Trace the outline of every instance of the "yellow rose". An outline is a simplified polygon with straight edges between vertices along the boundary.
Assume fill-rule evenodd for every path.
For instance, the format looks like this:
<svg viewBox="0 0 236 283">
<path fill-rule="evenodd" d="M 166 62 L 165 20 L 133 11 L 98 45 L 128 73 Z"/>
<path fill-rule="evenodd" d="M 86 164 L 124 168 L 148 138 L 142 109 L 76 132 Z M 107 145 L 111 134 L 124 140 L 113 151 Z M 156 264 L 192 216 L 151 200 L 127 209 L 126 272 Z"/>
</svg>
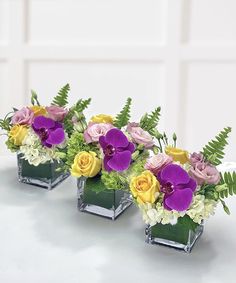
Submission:
<svg viewBox="0 0 236 283">
<path fill-rule="evenodd" d="M 35 117 L 40 116 L 45 116 L 47 113 L 46 109 L 44 108 L 46 107 L 35 105 L 33 106 L 30 107 L 30 108 L 34 113 L 34 115 Z"/>
<path fill-rule="evenodd" d="M 158 181 L 154 175 L 148 170 L 146 170 L 140 175 L 136 177 L 133 177 L 130 184 L 130 188 L 133 195 L 136 199 L 139 204 L 150 203 L 154 203 L 160 191 L 160 185 Z"/>
<path fill-rule="evenodd" d="M 28 131 L 27 127 L 22 125 L 17 125 L 19 124 L 15 125 L 11 128 L 11 129 L 9 133 L 9 137 L 12 142 L 17 146 L 21 146 L 24 139 Z"/>
<path fill-rule="evenodd" d="M 101 160 L 97 158 L 97 156 L 95 152 L 89 151 L 91 152 L 82 151 L 75 156 L 74 162 L 72 166 L 71 171 L 72 176 L 79 177 L 83 176 L 88 177 L 93 177 L 98 174 L 101 169 Z"/>
<path fill-rule="evenodd" d="M 184 164 L 189 161 L 189 155 L 187 151 L 177 148 L 169 146 L 168 145 L 165 149 L 165 153 L 173 158 L 173 160 L 177 162 L 177 161 L 181 163 L 182 164 Z"/>
<path fill-rule="evenodd" d="M 99 115 L 94 116 L 91 118 L 91 122 L 98 123 L 108 123 L 112 124 L 113 122 L 113 117 L 109 115 L 103 114 L 97 114 Z"/>
</svg>

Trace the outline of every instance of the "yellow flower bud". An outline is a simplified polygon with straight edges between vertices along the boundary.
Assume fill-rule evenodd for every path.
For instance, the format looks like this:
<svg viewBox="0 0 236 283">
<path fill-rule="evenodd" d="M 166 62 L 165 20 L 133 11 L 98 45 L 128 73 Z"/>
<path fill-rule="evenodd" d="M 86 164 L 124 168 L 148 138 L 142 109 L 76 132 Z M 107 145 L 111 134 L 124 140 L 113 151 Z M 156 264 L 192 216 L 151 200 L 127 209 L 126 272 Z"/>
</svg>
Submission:
<svg viewBox="0 0 236 283">
<path fill-rule="evenodd" d="M 45 108 L 46 107 L 35 105 L 33 106 L 30 107 L 30 108 L 34 113 L 34 115 L 35 117 L 40 116 L 46 116 L 47 112 Z"/>
<path fill-rule="evenodd" d="M 158 181 L 154 175 L 148 170 L 146 170 L 140 175 L 132 178 L 131 181 L 130 185 L 130 189 L 133 195 L 136 199 L 139 204 L 150 203 L 154 203 L 159 194 L 160 190 L 160 185 Z"/>
<path fill-rule="evenodd" d="M 184 164 L 188 162 L 189 160 L 189 155 L 187 151 L 185 150 L 184 150 L 177 148 L 169 146 L 168 145 L 165 149 L 165 153 L 173 158 L 174 161 L 179 162 L 182 164 Z"/>
<path fill-rule="evenodd" d="M 101 169 L 101 160 L 97 158 L 97 156 L 95 152 L 89 151 L 91 152 L 82 151 L 75 156 L 74 162 L 72 166 L 71 171 L 72 176 L 79 177 L 83 176 L 88 177 L 93 177 L 98 174 Z"/>
<path fill-rule="evenodd" d="M 24 139 L 27 134 L 28 130 L 26 126 L 20 125 L 16 124 L 18 125 L 14 125 L 11 129 L 9 133 L 9 137 L 12 142 L 17 146 L 21 146 Z"/>
<path fill-rule="evenodd" d="M 113 122 L 113 117 L 109 115 L 103 114 L 97 114 L 99 115 L 94 116 L 91 118 L 91 122 L 98 123 L 108 123 L 112 124 Z"/>
</svg>

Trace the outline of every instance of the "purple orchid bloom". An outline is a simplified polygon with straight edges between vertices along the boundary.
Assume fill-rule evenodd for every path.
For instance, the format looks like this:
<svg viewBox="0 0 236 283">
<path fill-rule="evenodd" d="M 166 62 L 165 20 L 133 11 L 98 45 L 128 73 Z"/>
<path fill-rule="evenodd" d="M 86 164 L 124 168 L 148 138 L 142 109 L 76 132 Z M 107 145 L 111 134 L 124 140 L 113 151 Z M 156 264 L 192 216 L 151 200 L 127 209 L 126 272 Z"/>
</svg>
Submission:
<svg viewBox="0 0 236 283">
<path fill-rule="evenodd" d="M 65 139 L 65 133 L 62 124 L 44 116 L 39 116 L 35 118 L 33 122 L 32 127 L 35 132 L 39 137 L 40 138 L 43 145 L 49 148 L 50 148 L 54 145 L 57 145 L 62 143 Z"/>
<path fill-rule="evenodd" d="M 171 164 L 166 166 L 163 170 L 159 172 L 158 177 L 161 186 L 161 190 L 164 194 L 164 205 L 165 209 L 169 210 L 184 211 L 188 209 L 191 204 L 193 198 L 193 194 L 196 189 L 197 185 L 196 181 L 189 176 L 188 174 L 180 165 Z"/>
<path fill-rule="evenodd" d="M 130 166 L 131 160 L 131 156 L 135 149 L 135 147 L 133 143 L 129 141 L 125 134 L 120 130 L 116 128 L 113 128 L 107 132 L 105 136 L 101 136 L 99 139 L 99 142 L 103 150 L 105 156 L 104 159 L 104 166 L 105 170 L 109 172 L 113 170 L 118 171 L 122 171 L 126 170 Z"/>
</svg>

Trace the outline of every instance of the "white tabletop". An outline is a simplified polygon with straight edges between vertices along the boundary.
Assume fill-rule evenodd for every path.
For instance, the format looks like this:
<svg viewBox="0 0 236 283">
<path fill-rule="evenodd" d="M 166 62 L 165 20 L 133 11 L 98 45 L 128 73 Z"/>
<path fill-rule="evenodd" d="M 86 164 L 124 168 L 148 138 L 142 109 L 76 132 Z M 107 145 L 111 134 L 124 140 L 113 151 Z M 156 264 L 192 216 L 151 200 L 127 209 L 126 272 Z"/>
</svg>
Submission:
<svg viewBox="0 0 236 283">
<path fill-rule="evenodd" d="M 97 283 L 148 282 L 167 283 L 171 282 L 192 283 L 217 283 L 236 282 L 236 198 L 230 197 L 227 202 L 231 210 L 231 216 L 227 216 L 219 206 L 216 215 L 207 222 L 204 233 L 190 255 L 163 247 L 147 245 L 144 241 L 144 225 L 139 212 L 134 206 L 130 208 L 114 222 L 102 218 L 77 211 L 76 187 L 75 182 L 71 177 L 52 191 L 18 183 L 16 175 L 16 161 L 14 157 L 0 157 L 0 283 L 24 283 L 75 283 L 82 282 Z"/>
</svg>

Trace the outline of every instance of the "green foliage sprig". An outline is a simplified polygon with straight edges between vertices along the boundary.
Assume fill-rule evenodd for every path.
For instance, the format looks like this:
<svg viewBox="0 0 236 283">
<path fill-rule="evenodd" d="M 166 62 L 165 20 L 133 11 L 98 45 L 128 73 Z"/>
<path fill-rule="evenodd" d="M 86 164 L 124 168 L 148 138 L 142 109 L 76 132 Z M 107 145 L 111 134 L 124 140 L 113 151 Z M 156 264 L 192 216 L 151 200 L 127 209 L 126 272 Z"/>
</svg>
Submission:
<svg viewBox="0 0 236 283">
<path fill-rule="evenodd" d="M 14 145 L 13 141 L 9 138 L 8 138 L 5 143 L 7 147 L 10 151 L 14 153 L 14 152 L 18 151 L 20 147 L 15 145 Z"/>
<path fill-rule="evenodd" d="M 232 128 L 228 127 L 226 128 L 225 128 L 212 140 L 206 145 L 204 147 L 202 152 L 203 152 L 204 157 L 214 165 L 218 165 L 222 163 L 222 159 L 224 158 L 224 151 L 225 147 L 228 143 L 227 140 L 228 136 L 231 131 L 231 129 Z"/>
<path fill-rule="evenodd" d="M 78 123 L 81 123 L 81 132 L 85 131 L 84 130 L 84 127 L 86 127 L 86 123 L 85 118 L 82 112 L 88 107 L 91 102 L 91 98 L 87 98 L 89 99 L 80 99 L 75 105 L 70 108 L 68 113 L 65 118 L 64 123 L 64 127 L 69 136 L 73 133 L 74 127 L 73 122 L 72 124 L 72 119 L 75 115 L 78 120 Z"/>
<path fill-rule="evenodd" d="M 225 172 L 223 175 L 221 172 L 221 180 L 220 184 L 224 184 L 226 185 L 225 189 L 219 192 L 221 198 L 227 198 L 230 194 L 231 196 L 235 194 L 236 196 L 236 172 Z"/>
<path fill-rule="evenodd" d="M 60 107 L 65 107 L 68 103 L 68 94 L 70 90 L 70 86 L 71 85 L 67 84 L 66 85 L 62 87 L 59 91 L 57 96 L 54 97 L 52 104 Z"/>
<path fill-rule="evenodd" d="M 220 194 L 220 193 L 222 190 L 221 185 L 216 185 L 218 186 L 211 184 L 206 184 L 202 186 L 198 192 L 198 194 L 203 195 L 204 195 L 206 199 L 212 200 L 217 201 L 215 202 L 221 201 Z M 226 206 L 227 205 L 224 205 L 224 209 Z"/>
<path fill-rule="evenodd" d="M 39 107 L 40 105 L 37 94 L 34 90 L 31 90 L 31 101 L 32 105 L 36 105 L 36 103 Z"/>
<path fill-rule="evenodd" d="M 6 132 L 10 131 L 11 127 L 11 123 L 12 115 L 10 115 L 14 112 L 10 112 L 2 119 L 0 119 L 0 128 L 3 130 L 8 131 Z"/>
<path fill-rule="evenodd" d="M 80 99 L 76 104 L 74 108 L 74 112 L 80 113 L 84 111 L 89 105 L 91 102 L 91 98 L 87 98 L 89 99 Z"/>
<path fill-rule="evenodd" d="M 101 180 L 107 189 L 111 189 L 124 190 L 128 191 L 128 184 L 127 179 L 126 177 L 122 175 L 122 173 L 114 171 L 110 172 L 104 171 L 102 171 Z"/>
<path fill-rule="evenodd" d="M 155 128 L 157 127 L 160 117 L 160 115 L 161 107 L 157 107 L 151 114 L 146 113 L 141 119 L 140 122 L 140 127 L 145 130 L 149 132 L 151 135 L 155 136 L 156 132 L 156 130 Z"/>
<path fill-rule="evenodd" d="M 126 104 L 125 105 L 119 114 L 116 116 L 113 125 L 114 123 L 114 126 L 120 129 L 128 124 L 130 117 L 130 111 L 132 100 L 131 98 L 127 98 Z"/>
</svg>

